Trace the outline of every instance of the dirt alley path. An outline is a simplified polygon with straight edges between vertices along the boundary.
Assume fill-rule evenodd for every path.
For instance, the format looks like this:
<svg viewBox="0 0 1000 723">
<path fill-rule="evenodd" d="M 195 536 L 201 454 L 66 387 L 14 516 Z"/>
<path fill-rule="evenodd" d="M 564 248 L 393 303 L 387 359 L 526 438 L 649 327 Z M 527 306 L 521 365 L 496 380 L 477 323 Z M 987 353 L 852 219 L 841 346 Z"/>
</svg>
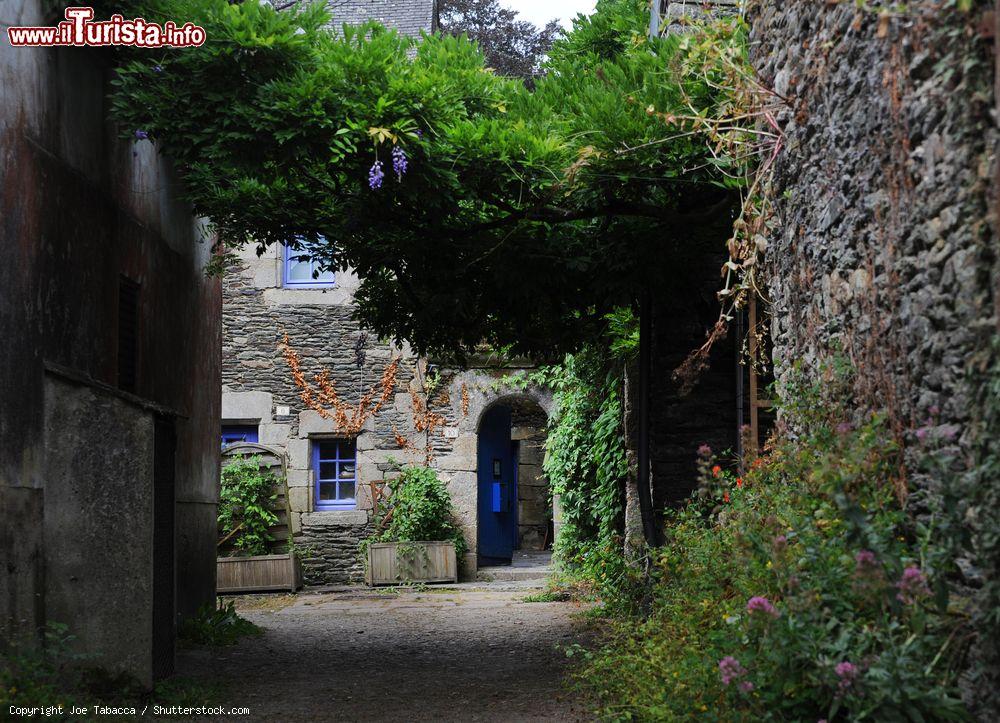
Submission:
<svg viewBox="0 0 1000 723">
<path fill-rule="evenodd" d="M 520 601 L 538 587 L 513 584 L 492 583 L 454 588 L 380 592 L 361 588 L 352 591 L 244 598 L 237 600 L 239 613 L 264 629 L 264 635 L 230 647 L 179 651 L 177 674 L 221 683 L 226 706 L 249 706 L 253 721 L 561 721 L 589 720 L 586 710 L 563 687 L 567 656 L 558 646 L 574 642 L 581 628 L 573 616 L 581 608 L 566 602 L 526 603 Z"/>
</svg>

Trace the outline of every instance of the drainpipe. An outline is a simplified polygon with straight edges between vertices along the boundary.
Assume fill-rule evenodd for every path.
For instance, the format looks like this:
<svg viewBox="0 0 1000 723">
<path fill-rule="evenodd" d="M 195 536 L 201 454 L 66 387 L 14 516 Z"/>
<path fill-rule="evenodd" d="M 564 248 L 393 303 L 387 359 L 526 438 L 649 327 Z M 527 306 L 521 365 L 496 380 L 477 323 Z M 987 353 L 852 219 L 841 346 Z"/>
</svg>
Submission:
<svg viewBox="0 0 1000 723">
<path fill-rule="evenodd" d="M 650 479 L 650 401 L 652 354 L 652 308 L 651 295 L 648 290 L 643 290 L 640 300 L 640 332 L 638 410 L 638 448 L 637 452 L 638 470 L 638 496 L 644 536 L 647 545 L 655 547 L 658 543 L 658 536 L 654 516 Z"/>
</svg>

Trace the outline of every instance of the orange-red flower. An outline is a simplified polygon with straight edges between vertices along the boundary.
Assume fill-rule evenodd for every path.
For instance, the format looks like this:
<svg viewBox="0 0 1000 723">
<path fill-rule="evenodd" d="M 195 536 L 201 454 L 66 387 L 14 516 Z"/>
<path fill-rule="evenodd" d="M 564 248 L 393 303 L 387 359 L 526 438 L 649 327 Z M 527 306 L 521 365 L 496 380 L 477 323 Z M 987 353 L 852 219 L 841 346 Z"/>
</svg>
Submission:
<svg viewBox="0 0 1000 723">
<path fill-rule="evenodd" d="M 724 502 L 729 503 L 730 501 L 730 496 L 728 492 L 729 491 L 725 491 L 723 497 Z"/>
<path fill-rule="evenodd" d="M 737 477 L 736 482 L 736 487 L 738 488 L 742 488 L 743 486 L 743 481 L 742 477 Z"/>
<path fill-rule="evenodd" d="M 714 477 L 718 477 L 721 472 L 721 467 L 718 465 L 716 465 L 711 468 L 711 471 Z"/>
</svg>

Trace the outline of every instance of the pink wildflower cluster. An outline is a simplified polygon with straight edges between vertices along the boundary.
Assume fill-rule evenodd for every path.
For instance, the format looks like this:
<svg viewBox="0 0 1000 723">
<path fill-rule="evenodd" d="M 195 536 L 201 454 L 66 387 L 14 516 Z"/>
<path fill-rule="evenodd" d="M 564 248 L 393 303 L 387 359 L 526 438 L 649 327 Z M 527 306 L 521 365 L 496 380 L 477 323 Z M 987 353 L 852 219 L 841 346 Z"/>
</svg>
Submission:
<svg viewBox="0 0 1000 723">
<path fill-rule="evenodd" d="M 761 613 L 776 619 L 780 616 L 780 612 L 775 607 L 766 597 L 759 596 L 755 596 L 750 598 L 747 604 L 747 611 L 751 613 Z"/>
<path fill-rule="evenodd" d="M 718 665 L 723 685 L 727 686 L 734 682 L 738 682 L 738 686 L 741 691 L 748 693 L 754 689 L 754 685 L 751 681 L 743 679 L 747 674 L 746 670 L 733 656 L 727 656 L 719 661 Z"/>
<path fill-rule="evenodd" d="M 915 603 L 920 599 L 930 594 L 926 577 L 918 567 L 914 566 L 910 566 L 905 568 L 899 581 L 896 584 L 897 592 L 897 599 L 904 604 L 911 605 Z"/>
<path fill-rule="evenodd" d="M 848 661 L 844 661 L 835 665 L 835 672 L 838 677 L 838 696 L 843 696 L 851 690 L 860 671 L 857 666 Z"/>
</svg>

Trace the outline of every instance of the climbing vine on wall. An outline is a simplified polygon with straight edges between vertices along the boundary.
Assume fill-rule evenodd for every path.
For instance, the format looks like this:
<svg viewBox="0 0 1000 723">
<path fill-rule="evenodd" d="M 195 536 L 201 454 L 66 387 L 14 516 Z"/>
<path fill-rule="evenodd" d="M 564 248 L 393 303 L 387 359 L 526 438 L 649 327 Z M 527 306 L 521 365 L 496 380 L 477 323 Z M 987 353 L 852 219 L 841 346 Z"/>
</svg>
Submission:
<svg viewBox="0 0 1000 723">
<path fill-rule="evenodd" d="M 379 380 L 361 394 L 357 404 L 351 404 L 343 400 L 337 390 L 336 382 L 332 379 L 329 370 L 322 370 L 314 375 L 310 382 L 302 370 L 300 357 L 290 343 L 286 333 L 278 347 L 289 368 L 294 382 L 300 391 L 300 398 L 304 404 L 325 419 L 332 419 L 338 432 L 348 436 L 356 436 L 363 428 L 367 420 L 377 415 L 394 393 L 400 358 L 395 358 L 384 367 Z"/>
</svg>

